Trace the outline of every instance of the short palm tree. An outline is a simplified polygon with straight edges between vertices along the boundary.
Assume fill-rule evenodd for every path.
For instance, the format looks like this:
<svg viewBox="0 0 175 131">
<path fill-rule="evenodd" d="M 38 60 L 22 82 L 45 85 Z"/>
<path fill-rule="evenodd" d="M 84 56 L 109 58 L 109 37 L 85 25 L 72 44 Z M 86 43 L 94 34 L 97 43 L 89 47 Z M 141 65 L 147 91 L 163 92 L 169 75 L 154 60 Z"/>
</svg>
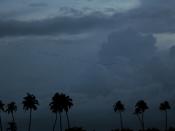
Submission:
<svg viewBox="0 0 175 131">
<path fill-rule="evenodd" d="M 163 101 L 165 102 L 160 103 L 159 109 L 161 110 L 159 111 L 164 111 L 165 113 L 165 130 L 167 130 L 168 126 L 168 119 L 167 110 L 170 110 L 171 108 L 171 107 L 168 101 Z"/>
<path fill-rule="evenodd" d="M 12 120 L 15 124 L 14 111 L 15 113 L 17 111 L 17 107 L 15 102 L 10 102 L 12 103 L 7 104 L 6 110 L 5 111 L 9 114 L 11 114 L 12 118 Z"/>
<path fill-rule="evenodd" d="M 50 106 L 50 110 L 54 113 L 55 113 L 55 117 L 56 115 L 55 120 L 55 121 L 53 125 L 53 131 L 54 131 L 56 126 L 57 120 L 57 115 L 59 112 L 60 120 L 60 131 L 62 131 L 62 121 L 61 114 L 63 111 L 63 107 L 64 105 L 63 104 L 64 100 L 62 96 L 62 94 L 57 93 L 56 92 L 52 98 L 52 100 L 49 105 Z"/>
<path fill-rule="evenodd" d="M 136 103 L 135 107 L 135 111 L 134 114 L 136 114 L 141 124 L 142 128 L 143 131 L 144 131 L 144 113 L 148 108 L 147 104 L 144 100 L 140 100 Z"/>
<path fill-rule="evenodd" d="M 114 106 L 114 110 L 115 112 L 119 112 L 120 116 L 121 131 L 123 128 L 123 123 L 122 112 L 124 112 L 125 108 L 121 101 L 117 101 L 114 105 L 113 108 Z"/>
<path fill-rule="evenodd" d="M 5 105 L 0 99 L 0 130 L 3 131 L 2 121 L 1 114 L 3 111 L 4 113 L 4 105 Z"/>
<path fill-rule="evenodd" d="M 70 122 L 68 112 L 73 105 L 72 99 L 68 96 L 64 95 L 66 94 L 61 94 L 62 96 L 61 97 L 63 98 L 64 102 L 63 101 L 64 106 L 63 104 L 63 109 L 66 113 L 66 115 L 68 126 L 68 130 L 70 127 Z"/>
<path fill-rule="evenodd" d="M 36 111 L 37 109 L 37 105 L 38 107 L 39 103 L 35 96 L 32 94 L 27 93 L 27 97 L 26 95 L 23 99 L 22 105 L 23 103 L 23 109 L 26 111 L 30 110 L 29 111 L 30 113 L 29 118 L 29 122 L 28 131 L 32 130 L 31 129 L 31 125 L 32 111 Z"/>
</svg>

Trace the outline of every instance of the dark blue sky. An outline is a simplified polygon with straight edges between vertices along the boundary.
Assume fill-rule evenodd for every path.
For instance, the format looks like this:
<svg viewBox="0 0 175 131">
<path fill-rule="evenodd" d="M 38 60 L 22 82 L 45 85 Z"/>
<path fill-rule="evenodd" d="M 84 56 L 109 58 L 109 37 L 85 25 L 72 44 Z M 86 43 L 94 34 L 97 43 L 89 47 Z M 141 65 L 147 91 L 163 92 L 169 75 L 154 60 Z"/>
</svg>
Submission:
<svg viewBox="0 0 175 131">
<path fill-rule="evenodd" d="M 135 102 L 140 99 L 145 99 L 150 107 L 150 109 L 146 114 L 146 126 L 161 126 L 161 114 L 158 110 L 159 103 L 164 100 L 169 100 L 175 109 L 175 80 L 175 45 L 175 23 L 174 10 L 175 1 L 173 0 L 111 0 L 46 0 L 22 0 L 0 0 L 0 97 L 5 103 L 14 100 L 20 105 L 22 98 L 26 92 L 30 92 L 36 95 L 40 101 L 40 107 L 32 119 L 36 122 L 32 130 L 50 129 L 54 118 L 48 109 L 48 104 L 52 96 L 56 92 L 65 92 L 73 98 L 75 105 L 70 113 L 72 125 L 78 126 L 82 126 L 88 129 L 108 130 L 119 126 L 119 115 L 113 112 L 112 106 L 114 102 L 120 99 L 126 104 L 126 110 L 124 117 L 126 126 L 135 128 L 138 123 L 136 117 L 132 114 Z M 27 115 L 20 108 L 16 115 L 19 123 L 27 120 Z M 170 125 L 175 125 L 175 119 L 170 116 Z M 21 123 L 19 129 L 24 130 Z M 169 113 L 175 114 L 173 110 Z M 153 114 L 156 116 L 152 119 Z M 135 125 L 132 124 L 135 120 Z"/>
</svg>

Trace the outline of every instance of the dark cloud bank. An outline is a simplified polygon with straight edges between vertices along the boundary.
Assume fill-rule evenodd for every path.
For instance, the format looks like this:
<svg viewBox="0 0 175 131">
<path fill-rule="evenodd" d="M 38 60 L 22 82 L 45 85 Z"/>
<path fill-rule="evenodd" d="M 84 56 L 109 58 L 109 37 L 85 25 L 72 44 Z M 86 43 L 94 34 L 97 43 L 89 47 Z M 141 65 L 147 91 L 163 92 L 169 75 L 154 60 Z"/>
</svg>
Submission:
<svg viewBox="0 0 175 131">
<path fill-rule="evenodd" d="M 80 33 L 92 30 L 105 30 L 113 28 L 132 28 L 138 31 L 143 32 L 157 33 L 168 32 L 174 32 L 174 20 L 175 22 L 174 13 L 174 9 L 172 5 L 174 5 L 174 1 L 172 0 L 167 1 L 159 0 L 153 1 L 155 2 L 150 1 L 146 1 L 142 0 L 142 5 L 139 7 L 135 9 L 129 11 L 125 13 L 117 13 L 111 16 L 108 16 L 103 14 L 99 12 L 92 13 L 86 16 L 82 16 L 76 17 L 72 16 L 66 17 L 57 17 L 46 19 L 36 21 L 32 21 L 28 22 L 29 21 L 10 20 L 6 20 L 0 19 L 0 37 L 11 36 L 35 35 L 41 35 L 64 34 L 73 34 Z"/>
<path fill-rule="evenodd" d="M 118 126 L 118 118 L 112 110 L 112 103 L 121 98 L 126 103 L 127 109 L 124 115 L 126 126 L 135 128 L 137 125 L 132 123 L 135 122 L 139 125 L 132 113 L 134 103 L 139 99 L 144 99 L 149 102 L 150 110 L 146 114 L 146 126 L 156 126 L 160 127 L 160 114 L 157 108 L 160 101 L 165 100 L 169 100 L 174 106 L 175 86 L 175 46 L 172 46 L 170 49 L 161 51 L 156 47 L 156 39 L 153 34 L 156 33 L 174 33 L 175 21 L 173 4 L 175 4 L 173 0 L 166 1 L 162 0 L 150 1 L 151 0 L 143 1 L 141 6 L 128 12 L 122 13 L 117 13 L 112 16 L 99 15 L 95 14 L 76 18 L 72 17 L 60 17 L 47 20 L 25 22 L 14 20 L 9 21 L 4 20 L 0 20 L 0 36 L 2 39 L 5 37 L 27 36 L 35 40 L 28 40 L 29 38 L 19 41 L 14 38 L 15 41 L 10 43 L 9 47 L 2 46 L 0 54 L 1 62 L 0 68 L 1 72 L 1 95 L 3 99 L 19 99 L 27 90 L 35 93 L 40 98 L 43 105 L 39 110 L 34 119 L 36 124 L 34 126 L 36 130 L 46 129 L 50 129 L 52 117 L 49 112 L 45 109 L 49 100 L 48 96 L 50 96 L 56 91 L 64 91 L 71 95 L 75 100 L 75 107 L 72 111 L 72 125 L 81 125 L 90 129 L 96 128 L 106 130 Z M 80 41 L 76 40 L 68 44 L 64 41 L 56 41 L 46 40 L 37 40 L 34 36 L 66 34 L 73 35 L 87 32 L 93 32 L 100 33 L 94 38 Z M 98 41 L 101 37 L 100 35 L 106 36 L 103 43 L 96 46 Z M 170 125 L 174 125 L 175 119 L 170 116 Z M 8 92 L 15 92 L 15 96 L 9 96 Z M 19 114 L 19 121 L 25 119 Z M 48 115 L 41 118 L 46 111 Z M 17 42 L 19 46 L 14 46 Z M 175 114 L 172 110 L 170 113 Z M 154 113 L 155 117 L 151 118 Z M 82 65 L 82 60 L 85 61 Z"/>
</svg>

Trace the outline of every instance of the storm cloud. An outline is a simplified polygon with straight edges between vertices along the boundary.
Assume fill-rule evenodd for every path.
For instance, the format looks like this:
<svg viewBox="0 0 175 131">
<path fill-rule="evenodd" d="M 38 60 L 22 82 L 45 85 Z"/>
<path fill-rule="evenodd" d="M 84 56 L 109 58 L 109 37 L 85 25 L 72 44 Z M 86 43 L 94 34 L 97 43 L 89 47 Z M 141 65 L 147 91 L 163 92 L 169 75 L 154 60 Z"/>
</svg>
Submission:
<svg viewBox="0 0 175 131">
<path fill-rule="evenodd" d="M 138 99 L 145 99 L 148 103 L 150 107 L 150 111 L 146 115 L 146 126 L 160 126 L 158 107 L 159 102 L 165 100 L 169 100 L 174 107 L 175 85 L 174 79 L 175 77 L 175 51 L 174 40 L 170 41 L 172 46 L 163 45 L 168 48 L 161 48 L 159 44 L 160 39 L 157 35 L 172 35 L 175 31 L 174 0 L 164 1 L 166 0 L 140 0 L 140 5 L 128 10 L 119 12 L 114 10 L 113 14 L 106 14 L 97 10 L 88 14 L 84 14 L 76 15 L 76 9 L 67 7 L 66 10 L 67 13 L 74 11 L 70 16 L 62 16 L 56 15 L 42 19 L 22 20 L 17 18 L 9 17 L 8 19 L 0 17 L 0 58 L 1 62 L 0 67 L 0 93 L 0 98 L 7 102 L 11 100 L 16 100 L 19 104 L 22 97 L 27 92 L 34 93 L 40 100 L 40 108 L 33 118 L 36 123 L 34 129 L 39 130 L 46 129 L 50 129 L 46 123 L 43 127 L 37 125 L 41 125 L 40 118 L 51 125 L 52 116 L 48 109 L 48 103 L 51 97 L 56 91 L 60 92 L 64 92 L 71 96 L 75 102 L 75 108 L 70 112 L 71 116 L 72 125 L 83 126 L 91 130 L 94 128 L 101 130 L 108 130 L 118 126 L 118 122 L 112 108 L 113 103 L 117 100 L 121 99 L 126 105 L 126 112 L 124 117 L 126 118 L 126 126 L 135 128 L 138 125 L 133 125 L 132 122 L 136 122 L 136 118 L 133 115 L 133 106 Z M 37 4 L 28 4 L 34 8 L 50 8 L 48 4 L 42 4 L 42 1 Z M 23 113 L 18 113 L 17 118 L 20 122 L 24 120 Z M 170 125 L 174 125 L 175 119 L 170 116 Z M 149 119 L 154 114 L 156 118 Z M 25 128 L 21 126 L 20 129 L 23 130 Z M 170 113 L 175 114 L 172 110 Z"/>
<path fill-rule="evenodd" d="M 79 34 L 82 32 L 89 31 L 97 29 L 100 29 L 100 27 L 108 28 L 110 26 L 106 27 L 106 23 L 108 23 L 110 25 L 111 22 L 109 18 L 107 17 L 104 18 L 103 15 L 101 16 L 94 14 L 94 15 L 83 17 L 76 18 L 72 17 L 66 17 L 56 18 L 38 21 L 30 22 L 18 21 L 14 20 L 6 21 L 0 21 L 0 35 L 1 37 L 6 36 L 16 36 L 35 35 L 45 35 L 64 34 Z"/>
<path fill-rule="evenodd" d="M 175 4 L 173 0 L 167 1 L 160 0 L 156 2 L 142 0 L 141 2 L 141 6 L 138 7 L 126 12 L 118 12 L 108 16 L 103 13 L 97 12 L 91 13 L 84 16 L 85 15 L 74 17 L 76 16 L 71 16 L 63 17 L 57 16 L 52 18 L 48 18 L 39 20 L 26 21 L 16 20 L 6 20 L 0 19 L 0 35 L 1 37 L 6 36 L 15 36 L 36 35 L 42 35 L 65 34 L 79 34 L 83 32 L 98 30 L 108 30 L 112 28 L 115 29 L 122 29 L 131 28 L 140 32 L 149 33 L 154 33 L 173 32 L 175 31 L 174 27 L 175 20 L 174 15 L 175 9 L 171 6 Z"/>
</svg>

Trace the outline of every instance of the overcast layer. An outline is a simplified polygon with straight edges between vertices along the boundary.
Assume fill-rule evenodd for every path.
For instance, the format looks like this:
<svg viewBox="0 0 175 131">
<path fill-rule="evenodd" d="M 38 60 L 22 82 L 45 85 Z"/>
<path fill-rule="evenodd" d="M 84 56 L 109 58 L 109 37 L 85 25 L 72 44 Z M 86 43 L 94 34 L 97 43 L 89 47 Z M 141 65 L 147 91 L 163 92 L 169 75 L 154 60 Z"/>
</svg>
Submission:
<svg viewBox="0 0 175 131">
<path fill-rule="evenodd" d="M 33 130 L 51 130 L 54 117 L 48 110 L 48 104 L 52 95 L 56 92 L 65 92 L 73 98 L 75 105 L 70 113 L 72 125 L 78 126 L 82 126 L 90 130 L 95 129 L 106 131 L 119 126 L 119 121 L 118 114 L 113 112 L 112 106 L 115 101 L 121 99 L 126 106 L 126 111 L 124 114 L 125 126 L 134 128 L 139 126 L 136 117 L 132 114 L 135 102 L 140 99 L 145 99 L 150 107 L 150 110 L 145 114 L 146 119 L 145 122 L 147 127 L 156 126 L 162 128 L 161 117 L 158 107 L 159 103 L 164 100 L 169 100 L 175 109 L 175 88 L 175 72 L 175 41 L 174 37 L 175 33 L 175 17 L 174 0 L 131 0 L 65 0 L 53 0 L 49 1 L 43 0 L 33 0 L 29 1 L 13 0 L 0 0 L 0 98 L 6 102 L 14 100 L 20 104 L 22 99 L 26 92 L 30 92 L 36 95 L 40 101 L 40 107 L 33 117 Z M 16 115 L 19 124 L 27 120 L 28 115 L 19 109 Z M 170 125 L 175 125 L 175 120 L 173 116 L 175 113 L 172 109 L 169 121 Z M 19 129 L 24 131 L 24 124 L 20 124 Z M 5 121 L 11 118 L 6 117 Z M 156 116 L 152 119 L 153 114 Z"/>
</svg>

